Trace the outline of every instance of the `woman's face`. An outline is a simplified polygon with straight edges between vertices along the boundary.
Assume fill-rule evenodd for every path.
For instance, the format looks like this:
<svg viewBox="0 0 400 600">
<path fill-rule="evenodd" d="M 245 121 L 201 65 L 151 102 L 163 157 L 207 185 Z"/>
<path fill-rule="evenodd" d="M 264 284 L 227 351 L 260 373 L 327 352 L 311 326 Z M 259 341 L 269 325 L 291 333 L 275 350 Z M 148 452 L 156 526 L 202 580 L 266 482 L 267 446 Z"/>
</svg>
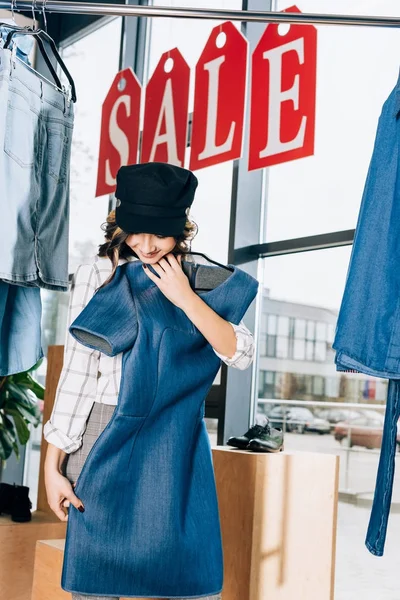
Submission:
<svg viewBox="0 0 400 600">
<path fill-rule="evenodd" d="M 125 242 L 137 255 L 143 262 L 152 264 L 157 262 L 165 255 L 173 250 L 176 244 L 175 238 L 170 236 L 162 236 L 157 234 L 143 233 L 136 233 L 132 234 L 129 234 L 125 241 Z"/>
</svg>

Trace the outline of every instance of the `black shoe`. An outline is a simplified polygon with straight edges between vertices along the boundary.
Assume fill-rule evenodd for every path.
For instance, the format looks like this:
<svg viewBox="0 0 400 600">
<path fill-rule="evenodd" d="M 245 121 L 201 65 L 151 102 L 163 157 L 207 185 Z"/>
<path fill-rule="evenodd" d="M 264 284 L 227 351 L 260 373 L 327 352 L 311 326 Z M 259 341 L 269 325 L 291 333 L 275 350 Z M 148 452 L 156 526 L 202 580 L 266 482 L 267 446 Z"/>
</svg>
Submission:
<svg viewBox="0 0 400 600">
<path fill-rule="evenodd" d="M 29 498 L 29 487 L 27 486 L 18 485 L 15 487 L 14 498 L 11 513 L 11 517 L 12 521 L 17 522 L 25 522 L 30 521 L 32 517 L 30 509 L 32 508 L 32 503 Z"/>
<path fill-rule="evenodd" d="M 250 440 L 247 449 L 254 451 L 265 452 L 278 452 L 283 451 L 284 447 L 284 434 L 281 428 L 273 428 L 267 425 L 264 432 Z"/>
<path fill-rule="evenodd" d="M 4 513 L 7 514 L 11 514 L 12 507 L 14 499 L 14 495 L 16 486 L 4 482 L 0 482 L 0 514 Z"/>
<path fill-rule="evenodd" d="M 228 445 L 242 449 L 248 449 L 248 445 L 251 439 L 256 438 L 261 435 L 270 428 L 268 420 L 264 426 L 257 424 L 253 425 L 244 435 L 240 436 L 233 436 L 228 439 L 227 443 Z"/>
</svg>

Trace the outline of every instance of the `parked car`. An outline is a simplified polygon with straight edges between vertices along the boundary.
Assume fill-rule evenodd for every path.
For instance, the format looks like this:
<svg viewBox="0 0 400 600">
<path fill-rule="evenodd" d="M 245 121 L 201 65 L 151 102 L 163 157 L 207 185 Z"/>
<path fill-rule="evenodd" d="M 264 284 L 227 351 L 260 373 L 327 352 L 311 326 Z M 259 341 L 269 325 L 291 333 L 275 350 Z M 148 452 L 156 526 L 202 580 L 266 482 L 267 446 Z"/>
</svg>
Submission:
<svg viewBox="0 0 400 600">
<path fill-rule="evenodd" d="M 321 434 L 330 433 L 331 427 L 328 421 L 314 416 L 310 409 L 302 407 L 278 406 L 271 410 L 269 417 L 272 426 L 281 428 L 285 427 L 285 431 L 290 432 L 304 433 L 307 432 L 315 432 Z"/>
<path fill-rule="evenodd" d="M 363 412 L 359 410 L 340 408 L 332 408 L 326 409 L 318 410 L 317 415 L 319 417 L 325 419 L 330 423 L 334 425 L 340 422 L 344 421 L 348 422 L 361 416 L 362 416 Z"/>
<path fill-rule="evenodd" d="M 334 436 L 337 441 L 345 441 L 350 447 L 359 446 L 369 449 L 380 448 L 382 442 L 384 418 L 383 414 L 373 411 L 365 411 L 361 416 L 348 422 L 338 422 L 334 430 Z M 400 432 L 398 426 L 397 437 L 398 448 L 400 444 Z"/>
</svg>

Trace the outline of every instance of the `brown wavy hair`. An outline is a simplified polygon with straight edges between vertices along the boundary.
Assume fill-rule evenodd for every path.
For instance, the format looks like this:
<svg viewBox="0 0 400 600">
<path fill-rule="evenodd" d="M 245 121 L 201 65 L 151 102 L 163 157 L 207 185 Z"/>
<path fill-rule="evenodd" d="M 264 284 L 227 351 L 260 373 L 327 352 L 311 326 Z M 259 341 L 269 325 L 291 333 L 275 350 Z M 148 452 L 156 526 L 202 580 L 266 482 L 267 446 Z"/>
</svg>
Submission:
<svg viewBox="0 0 400 600">
<path fill-rule="evenodd" d="M 118 262 L 120 258 L 128 259 L 133 256 L 139 258 L 138 256 L 125 242 L 127 238 L 130 234 L 124 231 L 117 225 L 115 217 L 115 210 L 111 210 L 105 222 L 101 225 L 101 229 L 105 232 L 105 242 L 99 246 L 98 257 L 108 257 L 112 263 L 112 271 L 110 275 L 98 289 L 100 289 L 109 283 L 112 279 L 118 266 Z M 187 217 L 183 232 L 175 237 L 176 245 L 171 251 L 176 254 L 184 254 L 191 251 L 191 242 L 198 231 L 198 226 L 188 215 Z"/>
</svg>

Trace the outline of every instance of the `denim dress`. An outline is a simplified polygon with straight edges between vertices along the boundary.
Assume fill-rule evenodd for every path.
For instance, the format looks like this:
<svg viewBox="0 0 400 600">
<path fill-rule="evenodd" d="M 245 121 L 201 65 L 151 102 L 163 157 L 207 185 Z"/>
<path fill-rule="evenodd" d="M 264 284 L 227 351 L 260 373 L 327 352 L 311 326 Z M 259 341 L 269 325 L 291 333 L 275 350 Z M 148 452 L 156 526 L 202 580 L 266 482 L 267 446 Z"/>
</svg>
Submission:
<svg viewBox="0 0 400 600">
<path fill-rule="evenodd" d="M 333 347 L 336 351 L 336 371 L 352 371 L 389 379 L 388 392 L 381 450 L 373 503 L 365 545 L 371 553 L 377 556 L 383 556 L 394 480 L 397 425 L 400 414 L 400 179 L 399 175 L 400 155 L 400 75 L 397 83 L 384 104 L 379 120 L 374 147 L 363 194 L 345 286 L 337 323 Z"/>
<path fill-rule="evenodd" d="M 75 492 L 86 508 L 82 514 L 72 504 L 69 508 L 61 586 L 66 591 L 85 594 L 124 597 L 183 598 L 213 595 L 221 592 L 223 585 L 223 555 L 218 506 L 210 443 L 204 419 L 205 400 L 221 364 L 211 345 L 182 310 L 173 304 L 143 270 L 141 260 L 119 266 L 111 282 L 97 292 L 70 326 L 69 331 L 81 343 L 111 356 L 123 351 L 121 381 L 117 406 L 110 420 L 90 450 L 76 483 Z M 228 265 L 232 273 L 212 290 L 195 292 L 220 316 L 236 324 L 241 320 L 257 293 L 259 282 L 237 266 Z"/>
</svg>

